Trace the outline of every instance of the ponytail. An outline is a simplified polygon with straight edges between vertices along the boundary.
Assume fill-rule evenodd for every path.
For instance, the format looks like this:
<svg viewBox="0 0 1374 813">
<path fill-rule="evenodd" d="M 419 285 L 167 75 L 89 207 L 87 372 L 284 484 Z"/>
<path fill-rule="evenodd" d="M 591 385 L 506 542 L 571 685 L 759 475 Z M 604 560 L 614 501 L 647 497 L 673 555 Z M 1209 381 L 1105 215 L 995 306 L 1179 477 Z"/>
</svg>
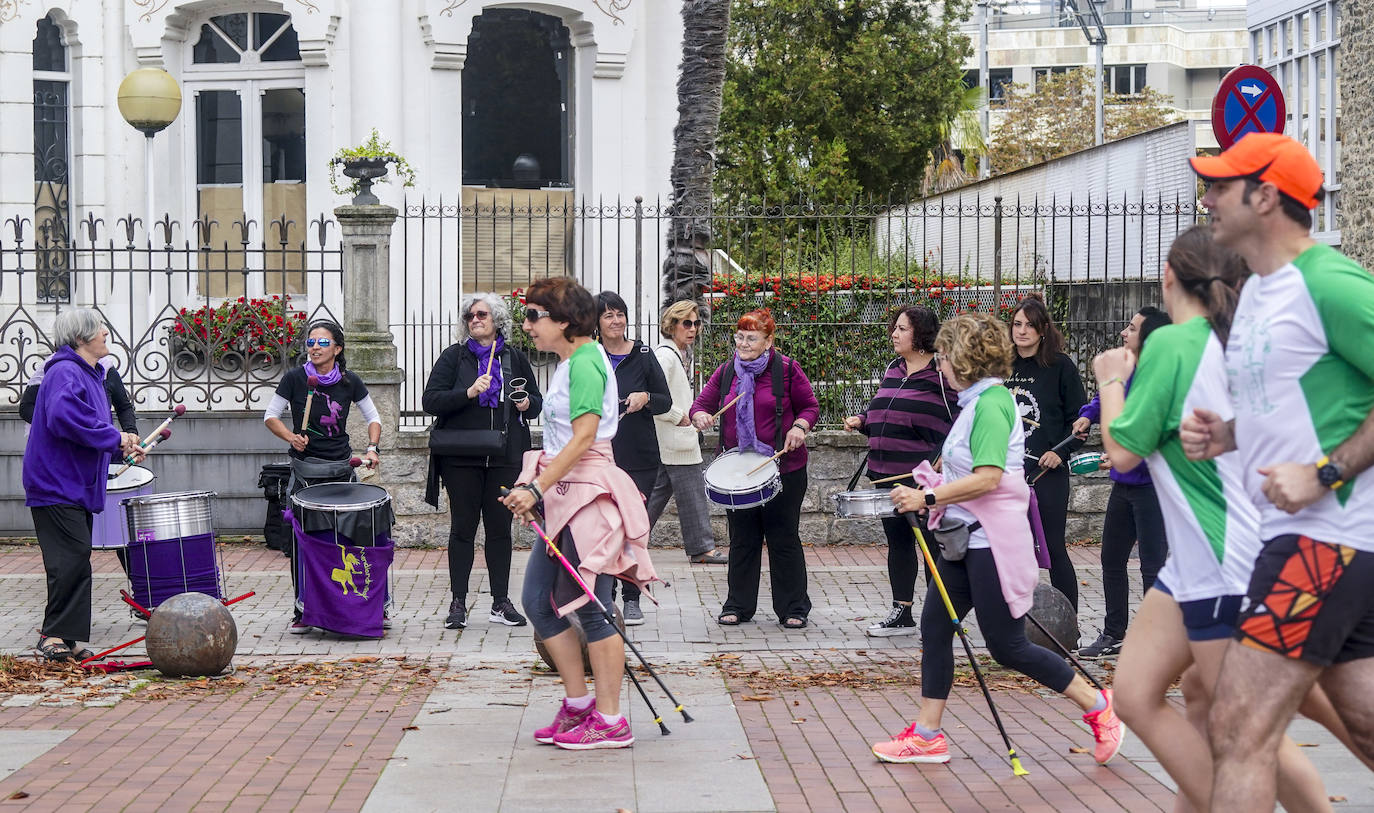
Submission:
<svg viewBox="0 0 1374 813">
<path fill-rule="evenodd" d="M 1196 225 L 1178 235 L 1169 249 L 1168 262 L 1175 278 L 1187 294 L 1201 303 L 1207 313 L 1206 319 L 1224 347 L 1228 339 L 1240 287 L 1249 272 L 1242 258 L 1237 254 L 1215 242 L 1210 226 Z"/>
</svg>

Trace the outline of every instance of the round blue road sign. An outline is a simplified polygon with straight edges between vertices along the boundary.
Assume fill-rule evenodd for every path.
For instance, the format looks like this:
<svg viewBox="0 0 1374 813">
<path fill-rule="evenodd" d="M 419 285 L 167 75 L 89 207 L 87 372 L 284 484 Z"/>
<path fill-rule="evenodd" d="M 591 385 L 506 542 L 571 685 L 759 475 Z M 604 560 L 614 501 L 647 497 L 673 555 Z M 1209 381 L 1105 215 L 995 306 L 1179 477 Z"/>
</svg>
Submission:
<svg viewBox="0 0 1374 813">
<path fill-rule="evenodd" d="M 1213 102 L 1212 115 L 1213 131 L 1222 149 L 1226 149 L 1248 132 L 1283 132 L 1286 122 L 1286 107 L 1282 91 L 1276 79 L 1265 69 L 1252 65 L 1242 65 L 1228 72 L 1221 82 Z"/>
</svg>

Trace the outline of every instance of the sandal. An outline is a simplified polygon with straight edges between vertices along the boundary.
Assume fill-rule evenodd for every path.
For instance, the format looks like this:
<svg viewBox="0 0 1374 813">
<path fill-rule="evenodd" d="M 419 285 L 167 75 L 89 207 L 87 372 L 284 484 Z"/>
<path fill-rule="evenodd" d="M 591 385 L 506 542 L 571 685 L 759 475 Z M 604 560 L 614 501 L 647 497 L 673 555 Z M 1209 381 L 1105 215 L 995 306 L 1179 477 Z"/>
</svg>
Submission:
<svg viewBox="0 0 1374 813">
<path fill-rule="evenodd" d="M 713 550 L 705 553 L 690 557 L 689 562 L 695 564 L 728 564 L 728 558 Z"/>
<path fill-rule="evenodd" d="M 723 612 L 718 617 L 718 624 L 725 626 L 736 626 L 741 624 L 740 616 L 736 613 L 730 612 Z"/>
<path fill-rule="evenodd" d="M 52 636 L 42 636 L 36 648 L 39 655 L 50 662 L 66 662 L 71 660 L 73 654 L 70 648 L 59 638 Z"/>
<path fill-rule="evenodd" d="M 82 647 L 77 649 L 72 649 L 72 660 L 79 663 L 95 657 L 97 653 L 88 647 Z"/>
<path fill-rule="evenodd" d="M 801 617 L 789 617 L 780 624 L 783 628 L 791 630 L 799 630 L 808 627 L 808 619 Z"/>
</svg>

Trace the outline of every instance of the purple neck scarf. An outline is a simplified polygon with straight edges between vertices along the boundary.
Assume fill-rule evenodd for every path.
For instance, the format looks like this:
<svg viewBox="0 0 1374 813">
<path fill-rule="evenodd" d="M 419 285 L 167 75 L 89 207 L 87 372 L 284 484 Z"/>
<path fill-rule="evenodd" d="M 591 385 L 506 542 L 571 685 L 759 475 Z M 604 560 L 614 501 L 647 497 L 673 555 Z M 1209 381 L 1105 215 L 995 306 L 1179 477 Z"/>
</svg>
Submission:
<svg viewBox="0 0 1374 813">
<path fill-rule="evenodd" d="M 478 402 L 481 406 L 494 409 L 499 406 L 503 385 L 503 380 L 499 356 L 505 345 L 504 337 L 499 334 L 491 345 L 483 346 L 476 339 L 468 338 L 465 345 L 473 352 L 477 359 L 479 377 L 486 373 L 489 362 L 492 381 L 490 387 L 478 396 Z M 497 360 L 491 361 L 493 353 Z"/>
<path fill-rule="evenodd" d="M 311 361 L 306 361 L 303 366 L 308 379 L 312 376 L 317 377 L 319 386 L 330 386 L 339 382 L 342 376 L 342 368 L 336 363 L 328 374 L 320 374 Z"/>
<path fill-rule="evenodd" d="M 755 377 L 761 374 L 766 369 L 771 357 L 771 351 L 765 351 L 756 360 L 745 362 L 737 354 L 733 361 L 736 379 L 738 383 L 737 394 L 742 396 L 735 406 L 737 445 L 741 451 L 753 451 L 770 456 L 775 452 L 772 446 L 758 439 L 754 413 Z"/>
</svg>

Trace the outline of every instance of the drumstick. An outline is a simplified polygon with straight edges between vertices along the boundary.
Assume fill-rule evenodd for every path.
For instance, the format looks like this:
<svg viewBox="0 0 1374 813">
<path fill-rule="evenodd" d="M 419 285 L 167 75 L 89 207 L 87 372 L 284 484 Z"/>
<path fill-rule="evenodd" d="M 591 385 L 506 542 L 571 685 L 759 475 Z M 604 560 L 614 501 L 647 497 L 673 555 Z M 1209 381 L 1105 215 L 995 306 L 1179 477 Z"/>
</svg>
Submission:
<svg viewBox="0 0 1374 813">
<path fill-rule="evenodd" d="M 1040 423 L 1026 417 L 1022 416 L 1021 420 L 1035 428 L 1040 428 Z"/>
<path fill-rule="evenodd" d="M 186 407 L 179 403 L 172 412 L 174 413 L 167 418 L 154 430 L 139 440 L 139 445 L 143 446 L 148 443 L 151 439 L 161 436 L 162 432 L 167 429 L 174 418 L 183 415 L 186 411 Z M 125 462 L 131 465 L 134 463 L 132 455 L 125 457 Z"/>
<path fill-rule="evenodd" d="M 145 454 L 151 452 L 161 441 L 165 440 L 171 436 L 171 429 L 162 429 L 158 437 L 154 438 L 147 444 L 140 444 L 140 448 L 144 450 Z M 114 476 L 117 477 L 132 466 L 133 462 L 127 462 L 114 472 Z M 129 459 L 133 459 L 131 454 Z"/>
<path fill-rule="evenodd" d="M 875 485 L 883 484 L 913 477 L 913 473 L 906 473 L 904 474 L 892 476 L 870 481 Z"/>
<path fill-rule="evenodd" d="M 319 384 L 319 378 L 315 375 L 309 375 L 307 380 L 309 389 L 305 403 L 304 411 L 301 424 L 303 432 L 308 428 L 309 418 L 311 410 L 313 397 L 315 393 L 315 389 Z"/>
<path fill-rule="evenodd" d="M 753 474 L 765 467 L 768 463 L 776 460 L 784 454 L 786 453 L 786 450 L 780 450 L 774 455 L 761 463 L 753 469 L 752 469 L 744 476 L 748 476 Z"/>
<path fill-rule="evenodd" d="M 485 374 L 490 376 L 493 361 L 496 355 L 494 345 L 493 346 L 492 351 L 489 355 L 488 361 Z"/>
<path fill-rule="evenodd" d="M 359 457 L 355 456 L 350 458 L 349 465 L 354 468 L 362 467 L 370 469 L 373 467 L 371 461 L 365 461 Z"/>
<path fill-rule="evenodd" d="M 711 416 L 711 420 L 713 421 L 717 419 L 727 410 L 738 402 L 743 395 L 742 393 L 726 404 L 718 411 Z"/>
</svg>

